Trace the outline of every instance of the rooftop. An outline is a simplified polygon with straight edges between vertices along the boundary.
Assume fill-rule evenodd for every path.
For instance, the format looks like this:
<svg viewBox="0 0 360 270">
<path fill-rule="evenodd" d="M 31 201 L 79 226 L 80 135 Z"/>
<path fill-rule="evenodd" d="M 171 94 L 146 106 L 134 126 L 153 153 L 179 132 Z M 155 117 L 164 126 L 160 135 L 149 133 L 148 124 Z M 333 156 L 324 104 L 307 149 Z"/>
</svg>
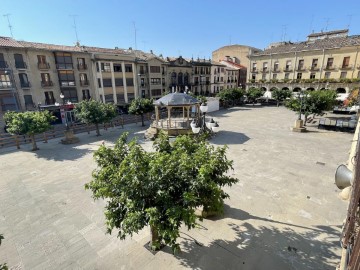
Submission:
<svg viewBox="0 0 360 270">
<path fill-rule="evenodd" d="M 154 105 L 161 106 L 171 106 L 190 105 L 200 103 L 197 99 L 189 95 L 188 94 L 175 92 L 176 93 L 170 93 L 159 99 L 154 102 Z"/>
</svg>

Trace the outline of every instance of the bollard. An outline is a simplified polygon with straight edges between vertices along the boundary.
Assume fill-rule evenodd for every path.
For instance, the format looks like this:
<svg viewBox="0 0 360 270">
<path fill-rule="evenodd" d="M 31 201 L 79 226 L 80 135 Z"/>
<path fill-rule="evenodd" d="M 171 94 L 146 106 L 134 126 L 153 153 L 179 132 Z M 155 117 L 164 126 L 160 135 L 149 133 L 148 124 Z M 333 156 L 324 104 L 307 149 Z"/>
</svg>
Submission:
<svg viewBox="0 0 360 270">
<path fill-rule="evenodd" d="M 16 143 L 17 149 L 21 149 L 20 148 L 19 140 L 17 135 L 13 136 L 15 137 L 15 141 Z"/>
</svg>

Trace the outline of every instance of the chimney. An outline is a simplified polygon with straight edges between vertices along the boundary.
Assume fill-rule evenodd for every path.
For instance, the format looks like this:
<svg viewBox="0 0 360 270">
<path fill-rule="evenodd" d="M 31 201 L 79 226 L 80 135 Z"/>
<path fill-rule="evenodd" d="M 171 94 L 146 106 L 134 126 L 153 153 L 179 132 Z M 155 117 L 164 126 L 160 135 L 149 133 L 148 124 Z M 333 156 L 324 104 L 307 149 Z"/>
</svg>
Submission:
<svg viewBox="0 0 360 270">
<path fill-rule="evenodd" d="M 150 50 L 150 53 L 153 54 L 153 50 Z"/>
</svg>

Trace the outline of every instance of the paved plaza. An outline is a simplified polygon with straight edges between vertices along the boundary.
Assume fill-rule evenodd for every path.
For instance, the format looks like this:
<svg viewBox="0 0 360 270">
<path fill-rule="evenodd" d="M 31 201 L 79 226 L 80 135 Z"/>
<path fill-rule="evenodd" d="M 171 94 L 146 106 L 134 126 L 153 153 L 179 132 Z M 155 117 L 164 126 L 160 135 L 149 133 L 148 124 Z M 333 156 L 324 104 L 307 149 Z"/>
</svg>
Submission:
<svg viewBox="0 0 360 270">
<path fill-rule="evenodd" d="M 104 202 L 92 200 L 91 192 L 84 189 L 84 184 L 90 181 L 91 173 L 95 166 L 92 155 L 103 141 L 108 145 L 112 144 L 125 129 L 139 138 L 144 147 L 149 150 L 152 144 L 141 139 L 146 129 L 134 124 L 102 131 L 103 136 L 99 138 L 94 134 L 79 134 L 80 144 L 62 146 L 57 138 L 46 143 L 39 143 L 39 151 L 31 153 L 29 144 L 18 151 L 12 148 L 0 150 L 0 231 L 5 237 L 0 248 L 0 263 L 7 262 L 11 269 L 228 269 L 316 269 L 334 269 L 340 259 L 340 234 L 342 222 L 346 215 L 347 203 L 338 199 L 338 190 L 334 184 L 334 173 L 338 165 L 347 161 L 353 134 L 313 129 L 306 133 L 296 133 L 289 131 L 296 118 L 296 114 L 282 107 L 243 106 L 211 113 L 220 124 L 222 130 L 210 141 L 215 145 L 229 145 L 228 157 L 234 160 L 234 169 L 231 173 L 240 180 L 235 186 L 226 189 L 231 198 L 225 202 L 224 215 L 201 222 L 199 228 L 189 231 L 184 228 L 178 240 L 181 244 L 182 252 L 174 256 L 168 246 L 154 255 L 143 246 L 149 241 L 149 230 L 145 229 L 138 234 L 123 241 L 116 238 L 116 231 L 111 235 L 106 234 L 103 211 Z"/>
</svg>

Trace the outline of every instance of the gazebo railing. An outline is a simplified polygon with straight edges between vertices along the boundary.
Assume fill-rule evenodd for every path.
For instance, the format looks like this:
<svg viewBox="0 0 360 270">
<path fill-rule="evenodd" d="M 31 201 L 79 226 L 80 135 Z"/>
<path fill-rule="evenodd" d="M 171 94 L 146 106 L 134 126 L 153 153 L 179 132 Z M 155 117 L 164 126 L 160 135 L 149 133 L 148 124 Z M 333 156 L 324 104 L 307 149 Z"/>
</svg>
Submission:
<svg viewBox="0 0 360 270">
<path fill-rule="evenodd" d="M 170 119 L 172 120 L 166 119 L 161 119 L 157 121 L 156 120 L 153 122 L 153 126 L 163 129 L 190 129 L 190 124 L 192 120 L 190 118 L 189 120 L 185 119 Z"/>
</svg>

